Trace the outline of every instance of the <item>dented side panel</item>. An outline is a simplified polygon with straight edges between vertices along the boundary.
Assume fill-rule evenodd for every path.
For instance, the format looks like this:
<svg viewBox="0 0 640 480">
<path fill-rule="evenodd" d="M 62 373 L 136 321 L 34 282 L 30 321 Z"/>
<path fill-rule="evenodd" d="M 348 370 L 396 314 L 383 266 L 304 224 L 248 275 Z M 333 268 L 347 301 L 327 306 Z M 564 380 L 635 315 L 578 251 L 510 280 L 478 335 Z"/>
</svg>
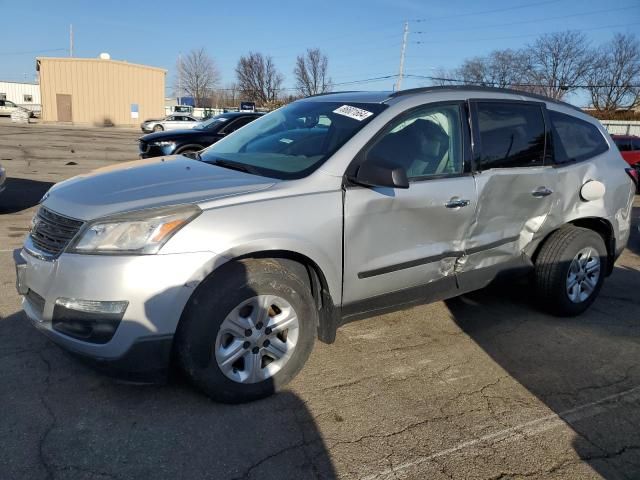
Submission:
<svg viewBox="0 0 640 480">
<path fill-rule="evenodd" d="M 471 228 L 465 247 L 466 256 L 458 262 L 456 272 L 464 272 L 489 267 L 511 260 L 520 255 L 522 251 L 539 233 L 546 223 L 555 197 L 561 195 L 556 184 L 556 177 L 553 167 L 530 167 L 526 168 L 494 169 L 482 172 L 474 176 L 478 193 L 478 206 L 475 220 Z M 537 196 L 534 192 L 544 187 L 554 192 L 547 196 Z"/>
<path fill-rule="evenodd" d="M 426 284 L 454 274 L 456 261 L 462 254 L 476 208 L 475 182 L 471 176 L 435 179 L 411 183 L 410 189 L 372 188 L 349 188 L 345 193 L 344 304 L 415 286 Z M 453 197 L 471 201 L 467 207 L 448 208 L 444 205 Z"/>
</svg>

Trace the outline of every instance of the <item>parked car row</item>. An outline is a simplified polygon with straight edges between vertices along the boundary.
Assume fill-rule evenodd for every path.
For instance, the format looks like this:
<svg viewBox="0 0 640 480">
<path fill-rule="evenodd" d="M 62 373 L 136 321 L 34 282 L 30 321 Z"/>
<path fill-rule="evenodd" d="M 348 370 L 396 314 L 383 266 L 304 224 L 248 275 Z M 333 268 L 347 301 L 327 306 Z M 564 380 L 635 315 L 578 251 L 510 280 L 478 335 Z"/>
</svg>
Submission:
<svg viewBox="0 0 640 480">
<path fill-rule="evenodd" d="M 140 138 L 141 155 L 163 157 L 104 169 L 59 183 L 45 195 L 23 247 L 15 252 L 18 292 L 24 296 L 23 308 L 33 324 L 53 341 L 104 368 L 136 380 L 156 378 L 166 372 L 174 357 L 191 382 L 219 402 L 242 402 L 264 397 L 284 387 L 303 367 L 317 339 L 333 343 L 337 327 L 349 321 L 416 304 L 445 299 L 483 288 L 499 275 L 530 275 L 538 306 L 559 317 L 581 314 L 593 303 L 629 238 L 634 187 L 625 163 L 599 121 L 565 103 L 527 93 L 476 87 L 434 87 L 396 92 L 342 92 L 301 99 L 266 115 L 224 114 L 190 131 L 157 133 Z M 196 155 L 169 155 L 209 145 Z"/>
<path fill-rule="evenodd" d="M 177 113 L 167 116 L 163 119 L 151 119 L 144 121 L 141 125 L 142 132 L 157 132 L 166 130 L 187 129 L 192 128 L 199 124 L 201 120 L 196 119 L 192 115 Z"/>
<path fill-rule="evenodd" d="M 263 115 L 258 113 L 225 113 L 200 122 L 189 130 L 182 130 L 160 131 L 143 136 L 139 140 L 139 150 L 141 158 L 149 158 L 163 155 L 182 154 L 201 150 Z"/>
</svg>

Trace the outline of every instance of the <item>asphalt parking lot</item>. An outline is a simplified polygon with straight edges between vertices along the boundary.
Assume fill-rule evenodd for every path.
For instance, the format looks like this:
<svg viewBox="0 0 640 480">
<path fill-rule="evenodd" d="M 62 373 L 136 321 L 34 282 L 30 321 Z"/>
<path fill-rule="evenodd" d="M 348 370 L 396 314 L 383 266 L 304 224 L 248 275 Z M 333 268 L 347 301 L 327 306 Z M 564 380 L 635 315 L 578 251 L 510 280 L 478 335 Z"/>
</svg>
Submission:
<svg viewBox="0 0 640 480">
<path fill-rule="evenodd" d="M 593 307 L 580 318 L 558 319 L 537 312 L 525 285 L 497 285 L 467 296 L 361 321 L 342 327 L 334 345 L 317 344 L 309 362 L 286 392 L 259 402 L 237 406 L 215 404 L 179 379 L 158 387 L 115 383 L 77 362 L 38 333 L 21 313 L 11 252 L 21 244 L 38 200 L 52 183 L 109 164 L 136 158 L 138 131 L 34 125 L 19 126 L 0 121 L 0 163 L 9 171 L 7 189 L 0 197 L 0 479 L 126 479 L 133 478 L 288 479 L 449 479 L 572 478 L 640 479 L 640 235 L 635 227 L 631 241 Z M 640 199 L 636 198 L 633 223 L 640 224 Z"/>
</svg>

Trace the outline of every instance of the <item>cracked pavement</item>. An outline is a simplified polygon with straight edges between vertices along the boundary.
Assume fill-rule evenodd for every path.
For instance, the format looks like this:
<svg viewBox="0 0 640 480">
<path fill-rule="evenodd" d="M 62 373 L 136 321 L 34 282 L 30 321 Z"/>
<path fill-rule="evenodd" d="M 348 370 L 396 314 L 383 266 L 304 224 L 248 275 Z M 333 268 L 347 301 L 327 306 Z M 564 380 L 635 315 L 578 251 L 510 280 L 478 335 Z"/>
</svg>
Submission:
<svg viewBox="0 0 640 480">
<path fill-rule="evenodd" d="M 0 162 L 8 170 L 9 187 L 0 199 L 0 479 L 128 479 L 132 478 L 289 479 L 539 479 L 640 479 L 640 235 L 634 227 L 632 240 L 592 308 L 580 318 L 557 319 L 536 311 L 526 284 L 500 284 L 463 297 L 351 323 L 339 330 L 335 345 L 317 344 L 307 365 L 286 391 L 267 400 L 236 406 L 215 404 L 178 378 L 165 385 L 143 386 L 114 382 L 77 362 L 33 329 L 21 312 L 10 250 L 21 244 L 40 194 L 52 183 L 106 164 L 135 158 L 137 131 L 114 129 L 87 129 L 40 125 L 16 126 L 0 121 Z M 636 198 L 634 225 L 640 224 L 640 199 Z"/>
</svg>

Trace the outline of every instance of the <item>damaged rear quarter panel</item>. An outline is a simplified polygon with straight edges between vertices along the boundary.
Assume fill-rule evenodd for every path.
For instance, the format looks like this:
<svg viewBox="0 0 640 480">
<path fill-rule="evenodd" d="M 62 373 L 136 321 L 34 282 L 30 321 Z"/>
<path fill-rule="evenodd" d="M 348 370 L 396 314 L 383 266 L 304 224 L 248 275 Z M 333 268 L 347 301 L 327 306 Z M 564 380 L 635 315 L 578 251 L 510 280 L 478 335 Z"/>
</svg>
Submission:
<svg viewBox="0 0 640 480">
<path fill-rule="evenodd" d="M 625 165 L 617 161 L 613 152 L 609 151 L 590 160 L 578 163 L 556 167 L 557 183 L 560 194 L 555 196 L 552 210 L 545 228 L 545 234 L 567 223 L 584 218 L 599 218 L 607 220 L 612 226 L 618 248 L 622 248 L 628 241 L 631 225 L 631 212 L 634 194 L 632 185 L 624 170 Z M 605 186 L 605 193 L 602 198 L 590 201 L 583 200 L 580 195 L 580 190 L 584 184 L 593 179 L 602 182 Z"/>
</svg>

